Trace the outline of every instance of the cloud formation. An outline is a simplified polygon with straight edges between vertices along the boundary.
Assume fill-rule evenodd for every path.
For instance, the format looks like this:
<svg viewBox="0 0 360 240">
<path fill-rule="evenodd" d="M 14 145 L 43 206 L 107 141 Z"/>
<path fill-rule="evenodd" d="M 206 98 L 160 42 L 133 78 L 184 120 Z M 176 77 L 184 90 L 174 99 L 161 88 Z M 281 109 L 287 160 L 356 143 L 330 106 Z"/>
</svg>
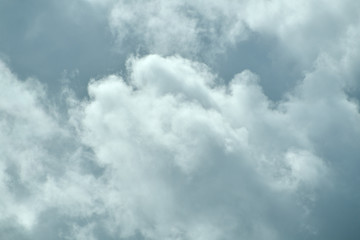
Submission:
<svg viewBox="0 0 360 240">
<path fill-rule="evenodd" d="M 132 53 L 121 72 L 92 79 L 88 84 L 88 97 L 78 99 L 70 86 L 62 88 L 59 99 L 49 96 L 45 85 L 34 78 L 20 80 L 5 63 L 0 62 L 0 204 L 0 239 L 163 239 L 173 240 L 268 239 L 357 239 L 360 235 L 358 224 L 360 220 L 359 169 L 360 117 L 358 101 L 355 94 L 359 81 L 358 63 L 360 59 L 358 5 L 355 1 L 331 1 L 327 3 L 308 1 L 300 3 L 279 0 L 273 1 L 227 1 L 223 3 L 196 1 L 105 1 L 87 0 L 91 6 L 101 6 L 99 13 L 108 12 L 109 24 L 120 52 Z M 217 57 L 256 36 L 263 39 L 275 38 L 276 48 L 270 52 L 277 55 L 271 59 L 291 58 L 303 74 L 294 81 L 293 87 L 276 101 L 271 100 L 263 91 L 264 77 L 249 69 L 241 69 L 229 80 L 219 75 L 216 65 Z M 338 23 L 331 29 L 331 23 Z"/>
<path fill-rule="evenodd" d="M 201 0 L 180 2 L 157 0 L 128 2 L 119 0 L 117 1 L 108 1 L 109 9 L 109 22 L 120 43 L 124 41 L 128 44 L 135 40 L 136 44 L 150 53 L 167 54 L 181 54 L 195 58 L 207 53 L 216 54 L 247 39 L 250 34 L 257 33 L 277 38 L 281 43 L 280 50 L 295 54 L 298 61 L 304 64 L 311 64 L 321 51 L 327 51 L 334 47 L 344 33 L 350 28 L 358 25 L 358 14 L 359 4 L 354 1 L 344 1 L 316 2 L 308 0 L 302 2 L 277 0 L 273 1 L 227 1 L 220 3 L 216 1 L 207 1 L 205 5 Z"/>
<path fill-rule="evenodd" d="M 130 82 L 126 84 L 120 77 L 114 76 L 92 83 L 89 88 L 91 103 L 85 107 L 84 125 L 87 130 L 84 139 L 94 150 L 100 164 L 115 171 L 108 180 L 110 185 L 122 184 L 124 188 L 117 186 L 130 206 L 124 208 L 134 221 L 129 223 L 128 216 L 120 225 L 133 231 L 138 228 L 146 237 L 176 239 L 176 236 L 186 239 L 232 239 L 238 234 L 248 239 L 265 238 L 268 233 L 276 238 L 280 233 L 268 220 L 271 216 L 271 209 L 280 203 L 279 194 L 287 204 L 282 214 L 303 216 L 302 208 L 292 203 L 295 194 L 299 188 L 304 188 L 304 198 L 308 194 L 307 189 L 315 188 L 326 174 L 326 167 L 322 160 L 310 151 L 311 147 L 306 139 L 287 122 L 290 117 L 286 112 L 271 108 L 271 104 L 263 94 L 256 81 L 256 76 L 247 70 L 236 76 L 229 86 L 214 86 L 214 76 L 202 65 L 179 57 L 163 58 L 156 55 L 151 55 L 144 58 L 131 60 Z M 117 213 L 120 220 L 124 214 L 117 206 Z M 272 203 L 266 207 L 263 196 Z M 289 216 L 297 225 L 302 221 Z M 120 194 L 117 199 L 122 199 Z"/>
<path fill-rule="evenodd" d="M 245 27 L 240 18 L 238 13 L 232 9 L 239 7 L 238 2 L 230 1 L 225 4 L 221 4 L 215 1 L 210 1 L 205 4 L 200 1 L 188 1 L 178 2 L 177 1 L 135 1 L 130 3 L 125 1 L 116 1 L 111 10 L 109 19 L 110 25 L 120 42 L 131 42 L 134 38 L 143 50 L 154 53 L 165 54 L 182 54 L 195 57 L 199 54 L 209 53 L 208 58 L 212 54 L 224 50 L 225 45 L 233 44 L 246 37 Z"/>
<path fill-rule="evenodd" d="M 133 230 L 138 229 L 146 236 L 152 238 L 175 238 L 174 231 L 185 239 L 231 239 L 238 236 L 248 239 L 262 239 L 272 235 L 274 239 L 301 238 L 315 233 L 307 219 L 311 214 L 313 205 L 317 206 L 317 192 L 331 192 L 331 186 L 339 184 L 333 177 L 341 167 L 329 153 L 329 147 L 347 147 L 356 152 L 356 143 L 359 139 L 359 128 L 357 123 L 360 119 L 357 104 L 348 100 L 336 78 L 326 78 L 333 74 L 328 62 L 319 62 L 315 71 L 309 74 L 288 99 L 278 104 L 273 103 L 266 98 L 257 82 L 257 77 L 249 71 L 240 72 L 227 86 L 214 85 L 215 78 L 204 65 L 178 57 L 163 58 L 155 54 L 143 58 L 130 60 L 130 79 L 125 82 L 120 76 L 112 76 L 90 84 L 89 91 L 92 100 L 85 108 L 84 125 L 87 130 L 84 140 L 93 148 L 100 164 L 117 170 L 110 182 L 123 183 L 128 192 L 124 194 L 134 206 L 127 208 L 135 222 L 128 223 L 128 217 L 121 225 Z M 331 128 L 343 133 L 335 139 L 320 142 L 329 137 Z M 327 84 L 320 94 L 314 90 L 318 84 Z M 205 230 L 193 234 L 198 223 Z M 352 146 L 345 143 L 343 137 L 352 139 Z M 276 213 L 283 216 L 276 221 L 271 221 Z M 194 224 L 193 219 L 203 219 L 207 223 L 199 222 Z M 349 161 L 357 166 L 356 157 Z M 145 219 L 149 221 L 149 226 L 141 221 Z M 123 216 L 122 211 L 113 211 Z M 145 204 L 139 199 L 147 199 Z"/>
</svg>

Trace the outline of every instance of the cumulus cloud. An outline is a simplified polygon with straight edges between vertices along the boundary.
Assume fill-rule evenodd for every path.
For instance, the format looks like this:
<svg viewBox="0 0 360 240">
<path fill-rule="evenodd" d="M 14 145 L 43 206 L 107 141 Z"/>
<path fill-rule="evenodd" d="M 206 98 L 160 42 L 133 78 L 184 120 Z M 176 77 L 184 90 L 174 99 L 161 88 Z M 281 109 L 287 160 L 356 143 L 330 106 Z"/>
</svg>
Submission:
<svg viewBox="0 0 360 240">
<path fill-rule="evenodd" d="M 268 222 L 270 208 L 272 204 L 279 204 L 278 193 L 287 199 L 287 207 L 292 209 L 291 213 L 284 211 L 285 215 L 297 213 L 302 216 L 300 207 L 292 204 L 291 200 L 299 187 L 308 188 L 315 188 L 327 170 L 322 160 L 309 150 L 305 140 L 299 137 L 299 132 L 284 128 L 287 124 L 287 114 L 273 109 L 256 82 L 256 76 L 248 71 L 241 73 L 228 86 L 213 86 L 214 77 L 203 65 L 178 57 L 164 58 L 154 55 L 139 59 L 132 59 L 130 79 L 128 84 L 120 76 L 114 76 L 92 83 L 89 87 L 91 102 L 85 107 L 83 122 L 86 130 L 83 139 L 94 150 L 100 165 L 112 171 L 107 184 L 116 186 L 123 195 L 118 195 L 118 203 L 109 202 L 117 210 L 112 212 L 120 225 L 133 232 L 138 228 L 145 237 L 176 239 L 176 235 L 191 239 L 230 239 L 241 233 L 247 239 L 265 238 L 256 230 L 261 227 L 277 236 L 277 229 Z M 274 203 L 266 206 L 262 199 L 264 194 Z M 243 207 L 251 205 L 251 210 Z M 128 207 L 121 208 L 124 203 Z M 258 215 L 265 215 L 258 219 Z"/>
<path fill-rule="evenodd" d="M 310 1 L 299 3 L 284 1 L 228 1 L 224 3 L 196 1 L 109 1 L 103 2 L 90 0 L 89 4 L 101 4 L 101 13 L 108 12 L 109 24 L 120 49 L 127 47 L 126 51 L 136 53 L 128 58 L 125 68 L 121 73 L 95 78 L 88 83 L 88 98 L 77 99 L 71 88 L 62 89 L 61 104 L 49 97 L 45 85 L 34 78 L 20 80 L 4 62 L 0 63 L 0 185 L 0 239 L 186 239 L 190 240 L 247 239 L 338 239 L 345 235 L 347 239 L 357 239 L 360 234 L 357 225 L 360 220 L 358 186 L 360 179 L 357 172 L 359 168 L 360 116 L 358 102 L 347 94 L 358 85 L 359 45 L 357 41 L 360 32 L 357 17 L 359 6 L 353 1 L 323 3 Z M 292 89 L 275 103 L 262 90 L 262 78 L 253 71 L 241 68 L 230 81 L 223 81 L 213 64 L 217 55 L 246 40 L 253 33 L 261 38 L 274 37 L 277 43 L 276 53 L 292 55 L 304 75 Z M 339 24 L 330 30 L 328 21 Z"/>
<path fill-rule="evenodd" d="M 348 53 L 358 52 L 358 47 L 349 42 L 351 33 L 356 35 L 359 20 L 358 13 L 360 7 L 356 1 L 331 1 L 324 2 L 304 1 L 300 3 L 293 1 L 227 1 L 220 3 L 216 1 L 186 1 L 176 2 L 170 1 L 135 1 L 129 2 L 117 0 L 107 2 L 108 19 L 110 28 L 117 42 L 115 49 L 125 55 L 136 52 L 141 56 L 151 53 L 165 56 L 175 54 L 188 58 L 206 63 L 226 81 L 230 81 L 232 74 L 249 68 L 264 78 L 261 84 L 267 95 L 274 99 L 279 100 L 292 88 L 303 78 L 303 73 L 312 69 L 316 60 L 322 54 L 329 54 L 334 58 L 343 58 L 344 48 L 350 48 Z M 98 6 L 97 1 L 91 1 L 93 5 Z"/>
<path fill-rule="evenodd" d="M 69 113 L 78 133 L 71 133 L 68 125 L 58 126 L 59 120 L 40 103 L 44 95 L 39 84 L 36 89 L 27 82 L 21 82 L 3 65 L 2 84 L 7 93 L 13 92 L 27 100 L 11 100 L 10 94 L 4 96 L 14 108 L 2 104 L 2 113 L 12 118 L 14 130 L 1 137 L 10 146 L 2 164 L 3 177 L 2 181 L 3 205 L 6 210 L 2 220 L 16 219 L 17 224 L 32 232 L 44 224 L 41 219 L 49 213 L 66 218 L 68 230 L 60 236 L 71 238 L 95 238 L 103 231 L 103 236 L 126 238 L 137 236 L 148 239 L 231 239 L 238 237 L 249 239 L 283 239 L 313 236 L 318 229 L 312 218 L 318 207 L 317 197 L 332 191 L 332 187 L 350 182 L 338 178 L 351 167 L 357 166 L 355 159 L 350 157 L 347 165 L 341 166 L 334 157 L 329 155 L 330 148 L 348 147 L 350 151 L 358 151 L 354 144 L 347 146 L 345 141 L 358 142 L 360 131 L 358 124 L 360 118 L 357 105 L 348 100 L 339 81 L 337 71 L 329 60 L 321 60 L 316 67 L 286 100 L 276 105 L 263 94 L 257 75 L 247 70 L 240 73 L 227 85 L 216 85 L 216 77 L 206 65 L 176 56 L 164 58 L 158 55 L 150 55 L 143 58 L 129 58 L 127 79 L 113 75 L 91 82 L 89 86 L 90 101 L 73 101 Z M 65 148 L 65 154 L 59 154 L 56 149 L 63 143 L 46 144 L 52 136 L 70 141 L 76 146 Z M 18 200 L 7 178 L 17 177 L 17 188 L 26 189 L 26 196 Z M 333 128 L 338 129 L 337 139 L 329 139 L 324 143 Z M 91 171 L 83 170 L 84 164 L 94 164 Z M 85 149 L 91 149 L 90 158 L 86 158 Z M 320 94 L 315 86 L 321 85 L 323 90 Z M 7 121 L 3 125 L 5 130 L 11 122 Z M 88 219 L 85 225 L 82 219 Z"/>
<path fill-rule="evenodd" d="M 329 86 L 321 96 L 306 84 L 310 81 L 313 85 L 326 80 L 320 67 L 308 76 L 289 99 L 277 105 L 268 100 L 257 83 L 257 77 L 249 71 L 245 71 L 236 76 L 228 86 L 214 85 L 215 78 L 204 65 L 178 57 L 163 58 L 157 55 L 152 55 L 139 59 L 130 59 L 129 80 L 114 75 L 89 84 L 90 103 L 85 106 L 83 122 L 84 130 L 83 141 L 94 150 L 99 165 L 109 170 L 107 186 L 116 186 L 119 192 L 111 190 L 111 197 L 105 197 L 105 205 L 111 206 L 114 220 L 125 230 L 121 231 L 127 237 L 138 230 L 146 238 L 166 238 L 175 239 L 180 236 L 186 239 L 231 239 L 238 235 L 248 239 L 262 239 L 269 235 L 277 239 L 304 236 L 313 234 L 307 227 L 307 218 L 319 187 L 326 189 L 333 183 L 330 177 L 335 169 L 328 169 L 335 163 L 326 154 L 327 149 L 322 149 L 323 145 L 316 138 L 322 139 L 334 125 L 344 131 L 356 127 L 359 115 L 356 104 L 347 100 L 340 87 Z M 347 124 L 332 118 L 340 112 Z M 271 221 L 275 214 L 283 215 L 281 220 Z M 360 132 L 356 131 L 348 135 L 358 139 Z M 329 93 L 339 93 L 337 98 L 329 97 Z M 297 228 L 299 235 L 289 234 Z"/>
</svg>

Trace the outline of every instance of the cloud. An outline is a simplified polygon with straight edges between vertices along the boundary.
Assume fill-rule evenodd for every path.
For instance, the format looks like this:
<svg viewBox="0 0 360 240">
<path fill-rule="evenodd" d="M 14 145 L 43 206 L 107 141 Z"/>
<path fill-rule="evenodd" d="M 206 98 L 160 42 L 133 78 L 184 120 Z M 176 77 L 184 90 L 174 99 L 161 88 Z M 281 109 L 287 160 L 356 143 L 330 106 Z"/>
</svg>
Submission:
<svg viewBox="0 0 360 240">
<path fill-rule="evenodd" d="M 118 191 L 111 190 L 111 197 L 104 197 L 105 205 L 111 206 L 114 220 L 123 228 L 124 237 L 139 230 L 147 238 L 174 238 L 178 235 L 190 239 L 230 239 L 238 234 L 247 239 L 262 239 L 261 230 L 277 239 L 305 236 L 312 233 L 301 227 L 307 224 L 305 209 L 312 211 L 308 201 L 312 202 L 320 186 L 331 184 L 332 162 L 319 147 L 319 143 L 314 138 L 322 138 L 324 133 L 316 124 L 320 118 L 343 111 L 343 117 L 359 119 L 359 115 L 355 104 L 347 100 L 344 94 L 331 101 L 325 93 L 335 91 L 342 92 L 341 88 L 331 86 L 320 95 L 306 86 L 307 79 L 298 87 L 297 95 L 289 96 L 288 100 L 276 105 L 268 100 L 259 87 L 257 77 L 249 71 L 245 71 L 236 76 L 228 86 L 213 85 L 215 78 L 204 65 L 178 57 L 163 58 L 157 55 L 150 55 L 139 59 L 131 59 L 130 78 L 126 80 L 114 75 L 90 84 L 89 91 L 91 99 L 84 109 L 83 125 L 85 129 L 83 141 L 94 150 L 98 163 L 108 171 L 107 185 L 116 187 Z M 324 81 L 320 65 L 318 70 L 308 75 L 312 83 Z M 324 129 L 340 122 L 335 119 L 319 122 Z M 291 235 L 292 228 L 298 229 L 300 235 Z M 271 221 L 275 214 L 280 215 L 284 218 Z M 349 122 L 347 126 L 355 126 L 355 122 Z M 358 138 L 358 133 L 353 133 L 354 138 Z M 206 234 L 213 231 L 211 237 Z M 278 212 L 273 212 L 274 207 Z"/>
<path fill-rule="evenodd" d="M 85 185 L 91 181 L 86 181 L 86 164 L 82 162 L 83 156 L 81 147 L 76 139 L 76 135 L 71 129 L 69 124 L 63 122 L 63 118 L 59 115 L 58 108 L 53 105 L 46 94 L 44 86 L 35 79 L 19 80 L 2 61 L 0 67 L 0 114 L 1 118 L 0 125 L 1 162 L 0 166 L 1 172 L 0 191 L 1 197 L 0 204 L 2 213 L 0 220 L 3 226 L 0 235 L 5 238 L 10 237 L 5 234 L 12 232 L 8 229 L 17 228 L 21 229 L 31 236 L 31 232 L 44 224 L 41 220 L 41 215 L 53 208 L 60 208 L 65 211 L 68 205 L 71 209 L 78 204 L 83 206 L 87 197 L 85 188 L 80 186 L 82 181 Z M 81 182 L 73 183 L 80 175 Z M 81 165 L 82 169 L 77 172 L 77 168 Z M 72 211 L 68 209 L 69 214 Z"/>
<path fill-rule="evenodd" d="M 88 97 L 79 99 L 70 87 L 62 90 L 60 104 L 47 94 L 46 85 L 33 78 L 22 80 L 13 73 L 6 64 L 0 62 L 0 210 L 0 238 L 9 239 L 215 239 L 338 239 L 344 236 L 348 239 L 356 239 L 359 234 L 359 161 L 360 123 L 359 103 L 348 94 L 358 85 L 359 48 L 358 5 L 353 1 L 318 3 L 307 1 L 300 3 L 278 1 L 229 1 L 225 3 L 194 1 L 174 2 L 160 1 L 120 1 L 87 1 L 94 6 L 101 4 L 100 13 L 108 12 L 109 22 L 120 51 L 135 53 L 128 60 L 121 74 L 107 75 L 91 80 L 88 85 Z M 225 54 L 238 44 L 252 40 L 255 36 L 267 40 L 274 37 L 274 60 L 282 54 L 290 57 L 303 74 L 287 93 L 275 103 L 263 91 L 263 81 L 275 81 L 250 69 L 240 69 L 230 80 L 222 79 L 215 64 L 220 53 Z M 331 29 L 329 22 L 338 24 Z"/>
<path fill-rule="evenodd" d="M 47 157 L 43 149 L 44 143 L 56 135 L 58 130 L 56 125 L 53 120 L 39 105 L 44 94 L 38 82 L 30 79 L 25 82 L 20 82 L 9 70 L 2 61 L 0 64 L 0 78 L 1 90 L 0 99 L 1 129 L 0 140 L 2 148 L 1 167 L 1 171 L 2 179 L 1 183 L 2 201 L 2 221 L 12 217 L 16 217 L 22 225 L 28 228 L 32 226 L 36 209 L 27 208 L 27 199 L 24 195 L 30 194 L 32 185 L 42 177 L 43 166 L 39 159 L 43 159 Z M 22 190 L 23 184 L 27 185 Z M 23 203 L 22 198 L 25 198 Z"/>
<path fill-rule="evenodd" d="M 131 44 L 135 40 L 136 44 L 135 49 L 138 47 L 142 50 L 152 53 L 167 54 L 173 54 L 175 53 L 195 57 L 199 54 L 210 56 L 215 53 L 223 51 L 226 46 L 237 42 L 247 37 L 246 28 L 242 22 L 238 12 L 232 10 L 238 8 L 239 4 L 233 1 L 228 1 L 227 4 L 220 4 L 214 1 L 210 1 L 204 4 L 200 1 L 171 2 L 170 1 L 136 1 L 132 2 L 118 1 L 111 7 L 109 19 L 110 26 L 116 35 L 122 49 L 121 43 L 126 43 Z"/>
<path fill-rule="evenodd" d="M 2 162 L 2 205 L 5 213 L 1 221 L 15 220 L 13 227 L 22 226 L 25 235 L 41 239 L 39 231 L 45 223 L 46 215 L 64 219 L 51 223 L 50 227 L 62 226 L 59 237 L 105 239 L 121 238 L 168 239 L 232 239 L 236 237 L 247 239 L 301 239 L 307 236 L 326 235 L 332 230 L 322 224 L 324 211 L 321 206 L 327 202 L 326 197 L 336 193 L 338 187 L 345 185 L 351 190 L 345 196 L 333 197 L 331 204 L 346 211 L 347 207 L 339 204 L 354 204 L 351 192 L 357 188 L 350 180 L 355 178 L 342 176 L 357 166 L 357 143 L 360 136 L 358 106 L 347 98 L 341 79 L 341 65 L 333 64 L 335 60 L 325 56 L 319 60 L 313 72 L 309 72 L 301 84 L 280 103 L 274 103 L 265 96 L 259 84 L 260 78 L 248 70 L 238 73 L 228 85 L 217 85 L 217 77 L 206 65 L 177 56 L 167 57 L 150 55 L 140 58 L 133 57 L 128 60 L 127 79 L 114 74 L 89 83 L 89 101 L 70 100 L 69 123 L 62 122 L 49 104 L 40 84 L 34 80 L 20 81 L 2 64 L 2 97 L 8 104 L 0 105 L 3 116 L 1 140 L 9 146 Z M 339 162 L 339 158 L 346 157 L 348 162 Z M 15 94 L 23 98 L 12 98 Z"/>
<path fill-rule="evenodd" d="M 115 49 L 124 55 L 128 55 L 136 52 L 140 57 L 149 54 L 158 54 L 165 56 L 177 54 L 187 58 L 207 64 L 227 82 L 231 80 L 232 75 L 248 68 L 257 73 L 264 80 L 260 83 L 268 97 L 274 100 L 279 100 L 303 78 L 304 72 L 311 71 L 315 61 L 321 54 L 328 54 L 335 58 L 341 58 L 344 52 L 342 47 L 349 47 L 349 33 L 354 31 L 358 25 L 358 13 L 359 5 L 354 1 L 333 1 L 321 2 L 306 1 L 299 3 L 292 1 L 227 1 L 220 3 L 208 0 L 205 5 L 202 1 L 184 1 L 180 2 L 156 1 L 138 1 L 128 2 L 119 0 L 107 2 L 108 19 L 110 28 L 117 43 Z M 97 6 L 96 0 L 91 3 Z M 355 95 L 359 91 L 353 91 Z"/>
<path fill-rule="evenodd" d="M 109 23 L 120 44 L 118 50 L 123 51 L 126 45 L 132 46 L 133 50 L 141 50 L 152 53 L 165 55 L 172 54 L 179 54 L 209 62 L 209 57 L 213 58 L 226 50 L 247 40 L 254 33 L 260 34 L 264 37 L 271 36 L 281 42 L 278 54 L 285 54 L 295 55 L 297 59 L 303 66 L 310 67 L 321 51 L 327 51 L 336 46 L 337 42 L 347 29 L 343 26 L 356 25 L 359 5 L 354 1 L 333 1 L 321 2 L 305 1 L 301 2 L 280 0 L 272 1 L 227 1 L 220 3 L 216 1 L 207 1 L 205 5 L 201 0 L 192 1 L 172 2 L 160 0 L 146 1 L 138 1 L 128 2 L 119 0 L 108 2 L 109 10 Z"/>
</svg>

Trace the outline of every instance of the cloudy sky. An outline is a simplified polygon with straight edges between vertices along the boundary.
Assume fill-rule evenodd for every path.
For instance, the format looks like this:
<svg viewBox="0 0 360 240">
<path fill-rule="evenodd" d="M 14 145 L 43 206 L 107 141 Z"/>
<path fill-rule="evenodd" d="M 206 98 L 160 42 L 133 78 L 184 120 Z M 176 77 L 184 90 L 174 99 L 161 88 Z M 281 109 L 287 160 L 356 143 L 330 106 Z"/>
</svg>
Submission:
<svg viewBox="0 0 360 240">
<path fill-rule="evenodd" d="M 360 2 L 355 0 L 181 0 L 62 0 L 0 0 L 0 239 L 27 240 L 268 240 L 340 239 L 360 240 Z"/>
</svg>

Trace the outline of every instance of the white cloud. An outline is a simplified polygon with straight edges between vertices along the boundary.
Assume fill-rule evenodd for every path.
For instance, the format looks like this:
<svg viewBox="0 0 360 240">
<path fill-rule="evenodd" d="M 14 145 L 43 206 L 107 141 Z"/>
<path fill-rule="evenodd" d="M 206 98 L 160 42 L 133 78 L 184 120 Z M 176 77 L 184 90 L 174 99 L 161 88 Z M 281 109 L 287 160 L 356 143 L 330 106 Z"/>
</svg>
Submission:
<svg viewBox="0 0 360 240">
<path fill-rule="evenodd" d="M 215 1 L 209 1 L 205 4 L 201 1 L 184 1 L 180 2 L 172 1 L 136 1 L 132 2 L 118 1 L 111 9 L 109 20 L 110 24 L 120 43 L 130 43 L 135 40 L 140 48 L 151 53 L 170 54 L 176 53 L 196 57 L 196 54 L 201 53 L 208 56 L 223 51 L 225 46 L 235 43 L 246 38 L 247 34 L 238 12 L 233 9 L 238 9 L 239 5 L 236 1 L 228 1 L 226 5 Z M 120 45 L 120 51 L 124 45 Z"/>
<path fill-rule="evenodd" d="M 0 112 L 8 117 L 3 119 L 1 141 L 9 146 L 2 164 L 2 179 L 1 183 L 3 215 L 1 220 L 14 219 L 28 231 L 41 227 L 41 216 L 52 209 L 57 209 L 58 213 L 67 217 L 71 231 L 63 235 L 68 237 L 77 236 L 97 239 L 96 230 L 103 227 L 108 234 L 125 238 L 139 233 L 148 239 L 231 239 L 237 236 L 248 239 L 285 239 L 296 236 L 291 233 L 294 226 L 300 231 L 299 236 L 312 235 L 311 214 L 316 207 L 316 198 L 318 191 L 326 193 L 330 187 L 338 184 L 336 163 L 327 153 L 328 145 L 341 147 L 349 140 L 355 142 L 359 139 L 360 131 L 356 124 L 360 119 L 357 105 L 347 99 L 341 79 L 343 65 L 338 65 L 335 60 L 325 56 L 319 60 L 313 72 L 309 72 L 301 84 L 282 102 L 275 104 L 264 95 L 259 84 L 260 79 L 248 70 L 241 72 L 227 85 L 216 85 L 217 78 L 206 65 L 176 56 L 164 58 L 157 55 L 149 55 L 144 58 L 129 58 L 127 79 L 113 75 L 91 82 L 89 86 L 90 99 L 86 101 L 71 100 L 70 123 L 76 126 L 77 132 L 72 132 L 67 124 L 60 126 L 56 116 L 46 109 L 46 96 L 41 90 L 41 85 L 20 81 L 3 65 L 2 85 L 7 89 L 2 97 L 15 107 L 3 104 Z M 17 188 L 26 189 L 22 198 L 10 189 L 11 181 L 15 181 Z M 92 164 L 103 172 L 98 176 L 94 172 L 83 169 L 84 164 Z M 344 132 L 331 141 L 324 142 L 334 127 L 339 132 Z M 72 147 L 62 147 L 64 153 L 60 154 L 58 149 L 66 140 Z M 25 96 L 26 101 L 13 98 L 11 92 L 16 92 L 17 96 Z M 86 147 L 94 153 L 90 159 L 86 157 Z M 80 224 L 80 219 L 88 219 L 88 224 Z M 23 129 L 15 131 L 8 131 L 10 123 L 13 129 Z M 271 220 L 277 215 L 282 215 L 281 219 Z M 53 137 L 60 139 L 54 143 Z"/>
<path fill-rule="evenodd" d="M 336 49 L 338 49 L 337 45 L 349 26 L 354 24 L 357 25 L 358 19 L 359 4 L 355 1 L 297 1 L 288 1 L 279 0 L 271 1 L 249 2 L 244 19 L 249 25 L 250 29 L 262 33 L 273 35 L 279 38 L 283 50 L 290 52 L 295 55 L 296 59 L 307 67 L 311 66 L 313 61 L 323 52 L 332 52 Z"/>
<path fill-rule="evenodd" d="M 291 56 L 302 68 L 310 69 L 320 53 L 328 52 L 336 55 L 338 46 L 349 27 L 358 25 L 358 13 L 360 6 L 356 1 L 349 0 L 345 1 L 286 1 L 282 0 L 270 1 L 265 0 L 257 1 L 234 1 L 230 0 L 221 2 L 215 1 L 170 1 L 157 0 L 147 1 L 136 1 L 128 2 L 119 0 L 108 3 L 109 11 L 109 24 L 119 43 L 117 50 L 125 52 L 130 48 L 134 51 L 153 53 L 163 55 L 177 54 L 210 63 L 216 62 L 216 57 L 240 43 L 247 40 L 249 35 L 256 34 L 264 38 L 274 38 L 278 43 L 272 51 L 279 59 L 281 55 Z"/>
<path fill-rule="evenodd" d="M 0 63 L 0 211 L 0 222 L 11 222 L 15 226 L 20 226 L 29 238 L 37 239 L 36 232 L 46 226 L 45 218 L 48 214 L 65 226 L 59 236 L 71 239 L 96 239 L 107 238 L 135 238 L 140 235 L 146 239 L 300 239 L 331 235 L 335 224 L 329 224 L 324 212 L 331 213 L 335 207 L 345 213 L 359 200 L 357 187 L 359 182 L 357 175 L 360 137 L 360 121 L 359 106 L 344 93 L 357 84 L 359 55 L 357 16 L 358 5 L 353 1 L 323 3 L 310 1 L 300 3 L 281 1 L 229 1 L 225 3 L 196 1 L 175 2 L 159 0 L 144 2 L 107 1 L 103 6 L 108 7 L 110 25 L 121 44 L 129 42 L 153 54 L 128 59 L 126 74 L 110 75 L 90 82 L 88 87 L 89 99 L 77 100 L 68 93 L 66 115 L 50 104 L 45 88 L 35 79 L 20 81 L 5 64 Z M 260 78 L 249 70 L 240 71 L 229 83 L 223 83 L 208 65 L 193 60 L 207 55 L 212 56 L 245 39 L 251 32 L 277 38 L 279 49 L 295 56 L 305 75 L 293 90 L 277 103 L 270 101 L 262 91 Z M 328 21 L 340 23 L 333 32 L 329 27 Z M 56 233 L 58 226 L 50 225 Z"/>
<path fill-rule="evenodd" d="M 38 106 L 43 95 L 40 85 L 35 80 L 29 80 L 25 82 L 20 82 L 9 70 L 4 63 L 0 62 L 0 112 L 1 120 L 0 125 L 1 167 L 2 183 L 1 194 L 3 197 L 1 203 L 4 213 L 1 218 L 1 221 L 9 217 L 16 217 L 23 226 L 30 228 L 34 219 L 34 215 L 33 210 L 28 209 L 26 205 L 26 201 L 17 203 L 15 185 L 25 183 L 29 188 L 42 177 L 43 171 L 43 163 L 37 160 L 46 158 L 46 154 L 42 149 L 44 141 L 48 141 L 58 130 L 56 125 L 52 120 L 50 116 L 45 113 L 44 109 Z M 15 176 L 12 176 L 12 171 L 15 171 Z M 31 189 L 25 189 L 31 192 Z"/>
<path fill-rule="evenodd" d="M 1 153 L 0 161 L 1 165 L 0 172 L 1 178 L 0 187 L 1 194 L 0 206 L 2 214 L 0 218 L 1 222 L 16 222 L 30 232 L 38 223 L 38 219 L 43 212 L 53 207 L 59 207 L 67 202 L 75 202 L 72 207 L 80 201 L 81 205 L 85 204 L 85 199 L 79 191 L 81 187 L 77 186 L 83 181 L 86 185 L 85 176 L 74 186 L 74 180 L 61 180 L 80 163 L 82 159 L 73 159 L 74 152 L 79 147 L 75 135 L 71 133 L 67 125 L 60 125 L 61 119 L 45 93 L 44 86 L 35 79 L 19 80 L 4 63 L 0 62 L 0 139 Z M 53 188 L 48 187 L 52 179 L 56 179 Z M 60 186 L 63 181 L 68 183 L 64 186 Z M 80 200 L 76 200 L 75 196 L 79 196 Z M 58 199 L 63 199 L 60 204 Z M 47 201 L 50 197 L 52 201 Z"/>
<path fill-rule="evenodd" d="M 314 146 L 307 132 L 307 126 L 295 121 L 296 115 L 305 113 L 303 109 L 296 109 L 296 100 L 285 102 L 274 108 L 272 104 L 261 91 L 254 74 L 246 71 L 236 76 L 228 87 L 213 85 L 215 77 L 203 65 L 177 57 L 162 58 L 156 55 L 151 55 L 144 58 L 131 60 L 130 77 L 127 83 L 119 76 L 111 76 L 90 84 L 89 89 L 91 100 L 85 107 L 83 123 L 85 128 L 83 141 L 94 150 L 98 162 L 108 170 L 107 184 L 111 191 L 104 196 L 104 204 L 111 207 L 114 220 L 124 229 L 126 236 L 138 230 L 147 237 L 177 239 L 173 236 L 174 232 L 192 239 L 208 238 L 208 234 L 214 231 L 211 235 L 214 239 L 231 238 L 236 231 L 246 232 L 243 236 L 248 239 L 256 239 L 256 226 L 260 221 L 265 232 L 274 232 L 276 237 L 278 229 L 265 219 L 257 219 L 258 214 L 264 214 L 270 210 L 271 205 L 266 206 L 260 198 L 264 194 L 275 202 L 279 201 L 278 194 L 286 196 L 286 204 L 301 216 L 301 208 L 291 202 L 296 196 L 298 188 L 305 189 L 304 194 L 311 194 L 323 180 L 327 172 L 326 164 L 314 153 Z M 237 202 L 242 202 L 237 208 L 232 205 Z M 191 222 L 192 218 L 200 221 Z"/>
</svg>

